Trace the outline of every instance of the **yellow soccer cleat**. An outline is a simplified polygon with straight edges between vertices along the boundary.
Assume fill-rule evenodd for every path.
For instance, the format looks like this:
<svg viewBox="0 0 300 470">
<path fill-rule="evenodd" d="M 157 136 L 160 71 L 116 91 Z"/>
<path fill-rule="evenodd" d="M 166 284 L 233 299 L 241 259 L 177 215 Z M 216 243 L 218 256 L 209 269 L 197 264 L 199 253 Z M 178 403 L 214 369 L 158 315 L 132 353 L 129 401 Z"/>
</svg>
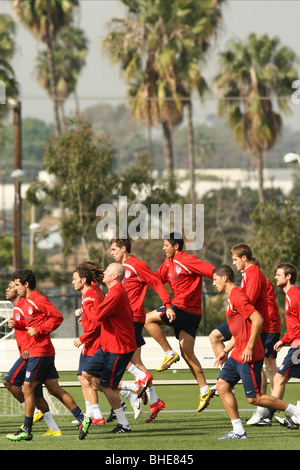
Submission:
<svg viewBox="0 0 300 470">
<path fill-rule="evenodd" d="M 43 414 L 40 410 L 38 413 L 34 413 L 33 420 L 33 424 L 34 424 L 39 421 L 42 420 L 44 415 Z"/>
<path fill-rule="evenodd" d="M 207 407 L 209 403 L 211 398 L 214 396 L 212 391 L 210 389 L 204 394 L 200 394 L 200 400 L 199 405 L 197 409 L 197 412 L 201 412 L 203 410 Z"/>
<path fill-rule="evenodd" d="M 55 431 L 49 428 L 47 432 L 42 435 L 43 436 L 62 436 L 62 434 L 61 430 Z"/>
<path fill-rule="evenodd" d="M 163 360 L 162 364 L 155 370 L 159 371 L 163 371 L 166 370 L 174 363 L 178 362 L 180 359 L 179 355 L 176 352 L 174 357 L 170 357 L 166 355 Z"/>
</svg>

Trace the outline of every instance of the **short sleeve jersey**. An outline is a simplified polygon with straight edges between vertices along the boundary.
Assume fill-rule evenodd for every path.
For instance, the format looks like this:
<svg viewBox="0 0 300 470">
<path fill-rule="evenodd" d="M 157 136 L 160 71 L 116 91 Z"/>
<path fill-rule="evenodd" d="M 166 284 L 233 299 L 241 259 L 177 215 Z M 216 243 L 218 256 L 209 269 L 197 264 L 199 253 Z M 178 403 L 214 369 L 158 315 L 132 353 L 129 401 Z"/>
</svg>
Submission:
<svg viewBox="0 0 300 470">
<path fill-rule="evenodd" d="M 286 295 L 285 304 L 285 317 L 287 329 L 287 333 L 283 337 L 281 340 L 284 344 L 290 343 L 291 347 L 300 347 L 300 290 L 295 286 L 291 286 Z"/>
</svg>

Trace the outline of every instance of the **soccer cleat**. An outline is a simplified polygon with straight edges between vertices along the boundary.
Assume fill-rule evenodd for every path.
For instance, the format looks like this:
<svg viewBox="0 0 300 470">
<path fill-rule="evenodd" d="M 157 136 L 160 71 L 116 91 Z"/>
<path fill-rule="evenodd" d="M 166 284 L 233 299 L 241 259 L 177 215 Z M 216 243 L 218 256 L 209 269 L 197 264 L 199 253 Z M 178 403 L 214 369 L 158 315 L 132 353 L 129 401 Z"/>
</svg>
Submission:
<svg viewBox="0 0 300 470">
<path fill-rule="evenodd" d="M 200 394 L 200 400 L 199 405 L 197 409 L 197 412 L 201 412 L 202 411 L 207 407 L 209 403 L 211 398 L 214 396 L 210 389 L 204 394 Z"/>
<path fill-rule="evenodd" d="M 43 414 L 41 411 L 38 411 L 38 413 L 34 413 L 33 418 L 33 424 L 34 424 L 39 421 L 42 420 L 44 415 Z"/>
<path fill-rule="evenodd" d="M 137 386 L 137 394 L 138 398 L 141 398 L 144 394 L 150 382 L 151 383 L 153 379 L 152 373 L 151 375 L 149 372 L 145 372 L 146 376 L 142 379 L 135 382 Z"/>
<path fill-rule="evenodd" d="M 26 432 L 22 429 L 20 429 L 20 430 L 12 434 L 10 434 L 6 435 L 6 438 L 13 441 L 19 441 L 23 440 L 28 441 L 32 440 L 33 436 L 31 433 L 28 433 Z"/>
<path fill-rule="evenodd" d="M 104 418 L 98 419 L 92 418 L 92 423 L 90 424 L 95 425 L 105 425 L 105 420 Z"/>
<path fill-rule="evenodd" d="M 246 422 L 247 425 L 253 425 L 251 426 L 258 425 L 261 420 L 268 417 L 269 414 L 267 410 L 265 413 L 264 413 L 257 411 L 255 411 L 250 419 L 249 418 Z"/>
<path fill-rule="evenodd" d="M 288 428 L 288 429 L 292 429 L 295 430 L 299 429 L 299 424 L 295 423 L 292 418 L 287 416 L 284 418 L 277 416 L 275 416 L 275 418 L 280 424 L 281 425 Z"/>
<path fill-rule="evenodd" d="M 258 421 L 257 426 L 263 427 L 272 426 L 272 422 L 270 418 L 266 417 L 262 418 L 261 418 L 259 422 Z"/>
<path fill-rule="evenodd" d="M 148 402 L 148 398 L 147 393 L 144 393 L 143 397 L 142 395 L 142 402 L 144 406 L 146 406 Z"/>
<path fill-rule="evenodd" d="M 136 398 L 136 400 L 132 403 L 132 407 L 134 412 L 134 418 L 136 421 L 140 415 L 142 411 L 143 398 Z"/>
<path fill-rule="evenodd" d="M 162 364 L 155 370 L 159 371 L 163 371 L 166 370 L 174 363 L 178 362 L 180 359 L 179 355 L 176 352 L 174 357 L 171 357 L 166 355 L 163 360 Z"/>
<path fill-rule="evenodd" d="M 49 428 L 47 432 L 42 435 L 43 436 L 47 437 L 48 436 L 62 436 L 62 434 L 61 430 L 56 431 Z"/>
<path fill-rule="evenodd" d="M 111 409 L 110 414 L 107 420 L 107 423 L 114 421 L 116 418 L 116 417 L 115 413 L 113 409 Z M 121 405 L 123 409 L 124 413 L 127 408 L 127 404 L 125 402 L 121 401 Z"/>
<path fill-rule="evenodd" d="M 158 399 L 158 401 L 150 406 L 148 417 L 147 416 L 146 422 L 149 423 L 154 420 L 159 412 L 164 408 L 165 408 L 165 404 L 162 400 Z"/>
<path fill-rule="evenodd" d="M 84 416 L 84 418 L 80 425 L 78 429 L 79 431 L 78 439 L 81 440 L 85 439 L 85 438 L 88 433 L 89 428 L 92 422 L 92 420 L 90 417 Z"/>
<path fill-rule="evenodd" d="M 218 440 L 233 439 L 246 439 L 247 437 L 247 435 L 245 431 L 243 434 L 238 434 L 233 431 L 232 431 L 228 433 L 229 434 L 217 438 Z"/>
<path fill-rule="evenodd" d="M 113 434 L 123 433 L 127 433 L 131 432 L 131 428 L 130 427 L 128 428 L 124 427 L 123 425 L 119 423 L 112 431 L 109 432 Z"/>
</svg>

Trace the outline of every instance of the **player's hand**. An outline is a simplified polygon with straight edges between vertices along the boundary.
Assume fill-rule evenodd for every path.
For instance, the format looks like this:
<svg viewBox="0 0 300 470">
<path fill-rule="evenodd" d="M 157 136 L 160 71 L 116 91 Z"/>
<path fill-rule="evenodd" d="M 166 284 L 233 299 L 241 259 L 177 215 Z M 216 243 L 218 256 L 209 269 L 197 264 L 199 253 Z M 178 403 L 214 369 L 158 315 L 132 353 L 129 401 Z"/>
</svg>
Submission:
<svg viewBox="0 0 300 470">
<path fill-rule="evenodd" d="M 224 352 L 222 352 L 216 359 L 215 364 L 214 362 L 214 367 L 222 367 L 222 365 L 226 362 L 228 358 L 228 354 L 227 354 Z"/>
<path fill-rule="evenodd" d="M 175 311 L 171 308 L 167 308 L 166 311 L 166 315 L 170 323 L 171 323 L 176 319 L 176 315 Z"/>
<path fill-rule="evenodd" d="M 274 347 L 273 347 L 275 351 L 279 352 L 281 349 L 283 345 L 282 341 L 280 340 L 276 343 L 275 343 Z"/>
<path fill-rule="evenodd" d="M 242 354 L 241 358 L 242 362 L 246 363 L 251 362 L 252 362 L 253 354 L 253 350 L 246 347 Z"/>
<path fill-rule="evenodd" d="M 30 337 L 32 337 L 36 335 L 36 331 L 35 328 L 31 327 L 26 327 L 27 333 Z"/>
<path fill-rule="evenodd" d="M 24 350 L 21 356 L 24 360 L 27 360 L 29 357 L 29 352 L 28 350 Z"/>
<path fill-rule="evenodd" d="M 78 348 L 82 345 L 82 343 L 79 338 L 76 338 L 74 341 L 74 346 Z"/>
<path fill-rule="evenodd" d="M 9 328 L 14 328 L 16 324 L 16 321 L 12 318 L 14 317 L 10 317 L 9 321 L 8 319 L 8 324 Z"/>
</svg>

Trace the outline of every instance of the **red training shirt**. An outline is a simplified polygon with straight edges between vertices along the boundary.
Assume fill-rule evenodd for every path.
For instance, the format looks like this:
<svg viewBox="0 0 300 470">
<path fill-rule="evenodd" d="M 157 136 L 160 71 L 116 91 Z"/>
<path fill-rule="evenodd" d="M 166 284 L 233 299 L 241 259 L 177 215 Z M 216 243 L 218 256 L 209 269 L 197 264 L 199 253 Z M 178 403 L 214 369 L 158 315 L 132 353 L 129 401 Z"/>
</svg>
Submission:
<svg viewBox="0 0 300 470">
<path fill-rule="evenodd" d="M 29 341 L 30 339 L 25 329 L 25 324 L 24 313 L 22 309 L 22 306 L 26 300 L 25 298 L 21 298 L 18 302 L 14 308 L 12 317 L 18 325 L 15 329 L 15 337 L 19 351 L 20 355 L 26 350 L 29 350 Z"/>
<path fill-rule="evenodd" d="M 241 356 L 248 344 L 251 333 L 252 324 L 249 318 L 256 310 L 245 293 L 237 287 L 234 287 L 231 292 L 228 299 L 227 306 L 226 315 L 229 328 L 235 340 L 235 344 L 231 356 L 236 362 L 242 363 Z M 264 357 L 264 349 L 260 337 L 258 337 L 253 350 L 253 357 L 252 362 L 263 359 Z"/>
<path fill-rule="evenodd" d="M 144 301 L 148 285 L 157 293 L 166 307 L 171 307 L 171 297 L 167 290 L 161 281 L 153 272 L 145 262 L 139 259 L 134 256 L 130 256 L 126 261 L 122 263 L 125 269 L 125 274 L 122 283 L 127 293 L 132 311 L 133 311 L 133 320 L 136 322 L 145 323 L 145 311 L 143 303 Z"/>
<path fill-rule="evenodd" d="M 300 290 L 295 286 L 291 286 L 286 295 L 285 306 L 285 317 L 287 328 L 287 333 L 282 337 L 281 341 L 285 344 L 289 343 L 291 347 L 300 347 Z"/>
<path fill-rule="evenodd" d="M 267 293 L 268 312 L 269 316 L 270 324 L 269 332 L 272 333 L 280 333 L 281 331 L 281 320 L 275 294 L 275 290 L 271 282 L 266 277 Z"/>
<path fill-rule="evenodd" d="M 174 294 L 174 298 L 172 299 L 172 303 L 181 309 L 193 314 L 202 315 L 201 297 L 202 289 L 202 275 L 212 279 L 213 277 L 212 271 L 214 270 L 214 266 L 200 259 L 193 255 L 188 254 L 180 250 L 173 258 L 166 257 L 165 261 L 158 270 L 156 274 L 163 283 L 167 283 L 168 282 Z"/>
<path fill-rule="evenodd" d="M 82 297 L 81 302 L 81 314 L 82 326 L 84 333 L 90 329 L 91 328 L 93 329 L 94 333 L 93 337 L 87 342 L 84 341 L 84 334 L 79 338 L 84 345 L 83 353 L 87 356 L 93 356 L 97 352 L 101 345 L 100 336 L 100 325 L 98 328 L 94 328 L 94 324 L 93 321 L 96 316 L 96 313 L 100 305 L 105 297 L 105 295 L 102 291 L 97 285 L 93 283 L 92 285 L 86 292 Z"/>
</svg>

